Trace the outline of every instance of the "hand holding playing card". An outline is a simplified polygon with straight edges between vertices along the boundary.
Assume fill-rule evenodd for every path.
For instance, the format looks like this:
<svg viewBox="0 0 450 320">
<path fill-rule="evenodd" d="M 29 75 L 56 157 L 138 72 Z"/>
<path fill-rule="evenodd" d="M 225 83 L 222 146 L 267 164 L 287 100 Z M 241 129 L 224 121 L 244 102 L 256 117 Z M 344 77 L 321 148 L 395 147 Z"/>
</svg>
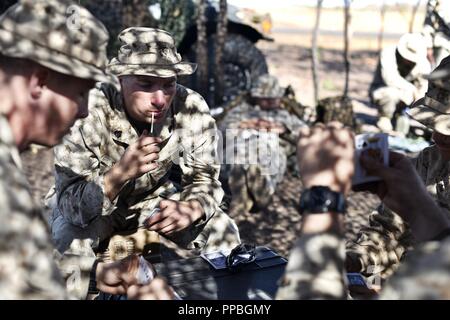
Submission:
<svg viewBox="0 0 450 320">
<path fill-rule="evenodd" d="M 376 134 L 369 133 L 367 134 L 362 134 L 355 137 L 355 172 L 352 182 L 353 186 L 364 184 L 371 182 L 380 181 L 381 178 L 370 174 L 362 165 L 361 167 L 360 159 L 362 155 L 370 158 L 378 162 L 387 166 L 389 162 L 388 137 L 387 135 L 382 133 Z"/>
</svg>

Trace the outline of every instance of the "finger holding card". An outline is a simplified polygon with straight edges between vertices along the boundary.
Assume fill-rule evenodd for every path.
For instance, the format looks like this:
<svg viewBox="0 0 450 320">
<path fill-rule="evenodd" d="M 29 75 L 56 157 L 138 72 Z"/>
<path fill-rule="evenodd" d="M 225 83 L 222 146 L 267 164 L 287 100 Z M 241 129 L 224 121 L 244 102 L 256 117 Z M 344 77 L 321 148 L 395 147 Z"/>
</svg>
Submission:
<svg viewBox="0 0 450 320">
<path fill-rule="evenodd" d="M 366 134 L 362 134 L 355 137 L 355 172 L 352 183 L 354 191 L 360 189 L 361 185 L 367 186 L 370 183 L 376 182 L 381 180 L 381 178 L 370 174 L 360 163 L 360 158 L 363 154 L 380 162 L 387 166 L 389 165 L 388 135 L 381 133 L 374 134 L 370 133 Z"/>
</svg>

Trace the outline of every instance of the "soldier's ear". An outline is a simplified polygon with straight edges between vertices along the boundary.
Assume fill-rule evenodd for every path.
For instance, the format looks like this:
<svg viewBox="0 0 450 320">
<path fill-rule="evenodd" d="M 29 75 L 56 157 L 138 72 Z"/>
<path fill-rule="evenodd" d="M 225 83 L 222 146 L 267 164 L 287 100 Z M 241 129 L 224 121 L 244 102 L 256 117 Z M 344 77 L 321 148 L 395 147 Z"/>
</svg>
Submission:
<svg viewBox="0 0 450 320">
<path fill-rule="evenodd" d="M 50 76 L 50 72 L 48 69 L 37 66 L 31 71 L 29 79 L 29 91 L 32 98 L 37 100 L 38 99 L 42 96 L 44 90 L 48 87 L 48 83 Z"/>
</svg>

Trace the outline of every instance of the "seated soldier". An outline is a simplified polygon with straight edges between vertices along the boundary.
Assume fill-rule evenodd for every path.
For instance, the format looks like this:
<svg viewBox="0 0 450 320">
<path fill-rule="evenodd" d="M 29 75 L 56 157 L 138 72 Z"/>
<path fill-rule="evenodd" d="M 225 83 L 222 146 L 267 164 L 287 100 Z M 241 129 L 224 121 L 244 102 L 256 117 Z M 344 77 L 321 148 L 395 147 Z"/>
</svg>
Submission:
<svg viewBox="0 0 450 320">
<path fill-rule="evenodd" d="M 259 209 L 266 207 L 275 191 L 277 185 L 284 176 L 286 169 L 286 159 L 288 153 L 295 153 L 295 143 L 294 143 L 298 130 L 305 125 L 299 118 L 281 107 L 281 100 L 284 90 L 280 87 L 277 79 L 273 76 L 267 74 L 261 76 L 252 87 L 249 100 L 243 102 L 230 111 L 221 124 L 221 130 L 230 141 L 230 136 L 236 136 L 237 142 L 231 146 L 227 144 L 227 149 L 238 152 L 231 161 L 227 156 L 227 163 L 230 162 L 229 185 L 232 195 L 231 211 L 240 210 L 249 211 L 255 203 Z M 249 161 L 253 150 L 253 155 L 259 154 L 255 162 Z M 284 139 L 278 139 L 279 135 Z"/>
<path fill-rule="evenodd" d="M 394 112 L 401 112 L 415 100 L 423 96 L 426 89 L 427 81 L 421 78 L 432 70 L 427 57 L 427 52 L 425 40 L 420 34 L 405 34 L 400 39 L 397 46 L 391 46 L 384 49 L 381 53 L 377 68 L 371 85 L 369 91 L 371 102 L 379 108 L 380 116 L 377 125 L 382 131 L 388 133 L 393 130 Z"/>
<path fill-rule="evenodd" d="M 89 96 L 89 116 L 77 124 L 64 139 L 62 145 L 55 149 L 55 183 L 54 192 L 50 191 L 47 203 L 53 211 L 51 221 L 53 239 L 58 250 L 64 252 L 70 249 L 75 252 L 78 247 L 80 255 L 92 255 L 103 251 L 113 235 L 119 234 L 128 236 L 111 242 L 104 258 L 114 260 L 133 253 L 138 253 L 147 248 L 151 241 L 159 248 L 159 242 L 174 249 L 186 249 L 177 252 L 196 253 L 224 248 L 234 248 L 240 241 L 237 225 L 218 207 L 224 195 L 218 177 L 220 167 L 216 155 L 217 144 L 215 123 L 203 98 L 194 91 L 177 84 L 177 76 L 193 74 L 197 65 L 182 62 L 170 34 L 162 30 L 136 27 L 123 30 L 119 35 L 119 40 L 122 44 L 117 57 L 112 60 L 107 68 L 120 79 L 120 89 L 106 83 L 99 83 Z M 175 162 L 181 168 L 181 186 L 174 182 L 170 176 Z M 173 254 L 173 250 L 162 250 L 161 254 Z"/>
<path fill-rule="evenodd" d="M 40 208 L 33 201 L 18 153 L 25 150 L 33 143 L 48 146 L 57 145 L 76 120 L 88 116 L 88 93 L 97 81 L 114 81 L 114 77 L 104 70 L 107 63 L 106 48 L 109 35 L 105 27 L 83 7 L 75 5 L 70 1 L 54 0 L 22 0 L 8 9 L 0 18 L 0 89 L 2 97 L 0 104 L 0 214 L 2 222 L 0 237 L 2 245 L 0 251 L 0 299 L 43 299 L 86 298 L 89 289 L 118 294 L 128 294 L 128 298 L 169 298 L 174 294 L 162 279 L 150 282 L 150 276 L 145 283 L 137 277 L 139 266 L 137 256 L 111 263 L 95 263 L 95 257 L 85 256 L 73 257 L 69 251 L 62 255 L 55 255 L 47 224 Z M 73 29 L 66 23 L 67 13 L 70 7 L 84 19 L 83 29 Z"/>
<path fill-rule="evenodd" d="M 450 83 L 448 79 L 433 79 L 450 73 L 450 58 L 445 58 L 430 76 L 429 85 L 425 97 L 415 102 L 411 107 L 409 113 L 411 117 L 424 125 L 433 132 L 432 136 L 435 144 L 423 150 L 413 161 L 415 168 L 429 192 L 450 218 L 450 187 L 449 183 L 450 173 L 449 167 L 450 159 L 450 132 L 448 124 L 450 120 L 449 112 L 450 108 Z M 405 254 L 414 244 L 414 239 L 407 223 L 398 215 L 382 204 L 369 218 L 369 226 L 362 229 L 356 240 L 348 243 L 347 248 L 347 271 L 361 272 L 370 275 L 374 273 L 380 273 L 383 278 L 389 277 L 398 266 L 400 261 Z"/>
</svg>

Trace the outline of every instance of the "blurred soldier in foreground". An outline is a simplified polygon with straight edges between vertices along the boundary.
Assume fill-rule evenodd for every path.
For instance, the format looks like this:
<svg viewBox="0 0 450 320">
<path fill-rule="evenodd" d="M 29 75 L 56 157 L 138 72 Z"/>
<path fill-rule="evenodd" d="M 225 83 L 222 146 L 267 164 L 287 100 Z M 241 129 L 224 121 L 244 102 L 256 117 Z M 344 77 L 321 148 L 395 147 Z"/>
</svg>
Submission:
<svg viewBox="0 0 450 320">
<path fill-rule="evenodd" d="M 393 130 L 393 123 L 397 124 L 393 114 L 401 114 L 405 108 L 417 99 L 423 96 L 426 89 L 427 83 L 422 77 L 431 71 L 431 67 L 426 55 L 426 43 L 424 37 L 419 34 L 406 34 L 401 37 L 397 46 L 391 46 L 382 50 L 378 64 L 369 92 L 372 103 L 376 105 L 379 109 L 380 116 L 377 125 L 382 131 L 388 133 Z M 404 129 L 404 135 L 408 131 Z"/>
<path fill-rule="evenodd" d="M 230 150 L 237 153 L 231 162 L 228 182 L 232 195 L 231 210 L 240 210 L 249 211 L 255 203 L 259 209 L 265 208 L 270 202 L 272 196 L 275 192 L 277 184 L 282 180 L 286 170 L 287 156 L 288 152 L 295 152 L 295 146 L 284 140 L 279 139 L 279 135 L 287 137 L 289 141 L 295 141 L 299 129 L 305 125 L 300 119 L 286 110 L 281 108 L 281 100 L 285 91 L 279 86 L 278 80 L 273 76 L 267 74 L 260 77 L 255 83 L 250 93 L 250 101 L 245 100 L 239 105 L 233 108 L 221 122 L 221 130 L 227 139 L 231 136 L 236 137 L 237 142 L 227 146 L 227 156 Z M 257 154 L 254 163 L 249 159 Z M 226 158 L 228 164 L 230 159 Z"/>
<path fill-rule="evenodd" d="M 439 65 L 442 60 L 450 54 L 450 1 L 446 0 L 428 0 L 427 6 L 426 15 L 422 32 L 426 40 L 428 52 L 428 58 L 433 66 Z"/>
<path fill-rule="evenodd" d="M 0 299 L 63 299 L 67 297 L 86 298 L 90 281 L 95 289 L 126 294 L 128 286 L 132 290 L 129 297 L 152 297 L 154 286 L 158 288 L 167 287 L 164 281 L 159 280 L 152 285 L 143 287 L 136 284 L 137 257 L 107 265 L 100 263 L 93 268 L 95 257 L 74 257 L 69 250 L 64 257 L 54 252 L 46 222 L 39 208 L 33 202 L 26 179 L 22 171 L 19 154 L 32 143 L 50 146 L 57 144 L 78 118 L 84 118 L 88 115 L 87 104 L 88 93 L 97 81 L 110 81 L 110 77 L 104 71 L 107 61 L 106 55 L 107 31 L 88 11 L 67 1 L 39 1 L 24 0 L 8 10 L 0 19 L 0 87 L 2 98 L 0 105 L 0 213 L 2 224 L 0 235 Z M 70 4 L 81 23 L 80 28 L 69 25 L 67 13 Z M 62 275 L 58 272 L 53 258 L 58 262 Z M 67 296 L 63 278 L 66 282 Z M 165 290 L 160 295 L 170 291 Z"/>
<path fill-rule="evenodd" d="M 240 241 L 237 226 L 219 207 L 223 193 L 218 177 L 220 165 L 216 156 L 217 146 L 217 135 L 215 123 L 203 98 L 194 91 L 177 84 L 177 76 L 193 74 L 197 65 L 181 61 L 181 56 L 177 53 L 172 36 L 163 30 L 136 27 L 123 30 L 118 37 L 122 44 L 117 56 L 109 63 L 109 69 L 120 78 L 120 90 L 109 83 L 101 83 L 89 94 L 89 116 L 78 123 L 64 139 L 62 145 L 55 148 L 56 186 L 49 194 L 48 203 L 52 209 L 51 228 L 55 245 L 62 254 L 78 245 L 80 256 L 87 255 L 113 261 L 133 253 L 158 253 L 159 244 L 164 259 L 174 251 L 164 249 L 173 245 L 182 252 L 192 254 L 224 248 L 234 248 Z M 172 175 L 175 165 L 181 169 L 181 181 L 177 181 Z"/>
<path fill-rule="evenodd" d="M 429 87 L 424 97 L 415 102 L 410 108 L 409 115 L 432 131 L 435 144 L 424 149 L 413 161 L 413 165 L 428 191 L 442 209 L 450 218 L 450 171 L 449 167 L 450 161 L 450 105 L 450 82 L 448 76 L 450 72 L 450 57 L 443 60 L 430 76 Z M 403 256 L 414 245 L 415 241 L 411 234 L 410 226 L 397 214 L 383 204 L 369 218 L 369 226 L 361 230 L 356 241 L 348 243 L 347 262 L 347 270 L 357 272 L 362 272 L 369 276 L 372 272 L 380 273 L 384 279 L 393 273 L 398 266 Z"/>
<path fill-rule="evenodd" d="M 326 127 L 320 125 L 302 130 L 298 146 L 298 159 L 303 183 L 306 188 L 302 194 L 300 202 L 300 211 L 303 216 L 300 236 L 292 252 L 276 299 L 347 299 L 346 280 L 344 276 L 345 246 L 344 224 L 345 198 L 351 188 L 351 182 L 354 171 L 354 139 L 350 131 L 337 123 L 332 123 Z M 409 223 L 414 236 L 421 245 L 407 257 L 398 271 L 389 281 L 380 294 L 381 299 L 448 299 L 450 295 L 450 221 L 429 194 L 410 161 L 401 154 L 391 152 L 389 168 L 366 155 L 361 156 L 362 165 L 373 174 L 381 177 L 382 181 L 371 185 L 385 204 Z"/>
</svg>

